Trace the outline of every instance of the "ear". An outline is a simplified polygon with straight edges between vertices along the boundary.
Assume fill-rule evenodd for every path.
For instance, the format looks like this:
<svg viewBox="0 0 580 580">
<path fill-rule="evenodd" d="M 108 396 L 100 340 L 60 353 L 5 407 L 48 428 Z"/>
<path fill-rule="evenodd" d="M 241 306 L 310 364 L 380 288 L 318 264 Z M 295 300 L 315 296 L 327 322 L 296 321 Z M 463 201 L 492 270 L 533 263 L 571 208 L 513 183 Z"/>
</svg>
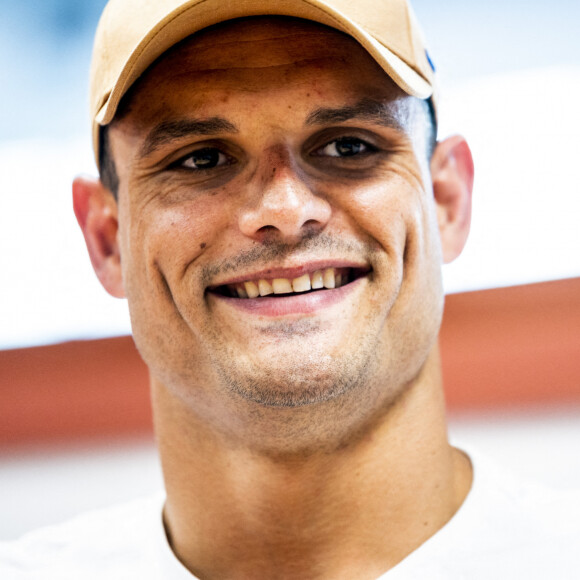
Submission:
<svg viewBox="0 0 580 580">
<path fill-rule="evenodd" d="M 83 233 L 88 251 L 94 270 L 102 285 L 112 296 L 120 298 L 124 297 L 119 246 L 117 241 L 118 225 L 118 209 L 117 202 L 110 191 L 99 180 L 83 177 L 77 177 L 73 183 L 73 205 L 76 218 Z"/>
<path fill-rule="evenodd" d="M 466 243 L 471 221 L 471 208 L 474 173 L 473 159 L 468 144 L 462 136 L 452 136 L 443 141 L 438 142 L 431 160 L 431 173 L 444 262 L 449 263 L 459 256 Z"/>
</svg>

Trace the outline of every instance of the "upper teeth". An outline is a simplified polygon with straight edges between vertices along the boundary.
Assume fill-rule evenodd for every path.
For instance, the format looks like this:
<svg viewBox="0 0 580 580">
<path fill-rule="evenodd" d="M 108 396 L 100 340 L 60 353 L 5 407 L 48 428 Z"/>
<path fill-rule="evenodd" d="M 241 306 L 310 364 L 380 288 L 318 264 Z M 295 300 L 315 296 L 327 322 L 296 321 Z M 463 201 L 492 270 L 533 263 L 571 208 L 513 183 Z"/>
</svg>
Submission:
<svg viewBox="0 0 580 580">
<path fill-rule="evenodd" d="M 317 289 L 324 288 L 331 289 L 340 287 L 343 281 L 347 280 L 346 273 L 344 276 L 334 268 L 328 268 L 324 270 L 318 270 L 312 273 L 306 273 L 301 276 L 292 279 L 286 278 L 262 279 L 248 281 L 236 284 L 230 287 L 234 294 L 241 298 L 255 298 L 259 296 L 266 296 L 272 294 L 281 294 L 306 292 L 312 289 Z"/>
</svg>

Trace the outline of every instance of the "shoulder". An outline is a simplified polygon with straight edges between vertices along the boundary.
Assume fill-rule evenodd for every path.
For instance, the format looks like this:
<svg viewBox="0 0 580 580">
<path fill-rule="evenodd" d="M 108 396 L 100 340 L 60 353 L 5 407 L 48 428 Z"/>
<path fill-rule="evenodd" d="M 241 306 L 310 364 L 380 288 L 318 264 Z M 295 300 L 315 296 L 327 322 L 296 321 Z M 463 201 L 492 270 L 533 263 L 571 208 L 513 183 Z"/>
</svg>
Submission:
<svg viewBox="0 0 580 580">
<path fill-rule="evenodd" d="M 465 503 L 456 516 L 456 526 L 451 525 L 460 550 L 469 560 L 476 553 L 480 569 L 492 575 L 507 570 L 517 575 L 526 575 L 530 578 L 571 578 L 573 573 L 580 573 L 580 558 L 578 554 L 580 543 L 580 490 L 556 490 L 515 476 L 508 470 L 498 466 L 476 453 L 470 453 L 474 468 L 474 482 L 472 490 Z"/>
<path fill-rule="evenodd" d="M 105 509 L 88 512 L 60 525 L 45 527 L 25 535 L 17 541 L 0 544 L 0 577 L 10 580 L 31 580 L 39 578 L 79 579 L 107 578 L 111 580 L 136 577 L 148 578 L 154 563 L 156 536 L 162 528 L 161 517 L 163 498 L 161 494 Z"/>
<path fill-rule="evenodd" d="M 580 533 L 580 490 L 569 490 L 553 489 L 541 484 L 518 477 L 509 470 L 493 463 L 480 455 L 470 453 L 474 467 L 474 486 L 472 492 L 474 504 L 486 510 L 491 521 L 502 522 L 509 527 L 509 521 L 515 526 L 524 525 L 533 529 L 537 528 L 547 534 L 563 535 Z"/>
<path fill-rule="evenodd" d="M 432 580 L 466 579 L 475 580 L 525 578 L 529 580 L 567 580 L 580 577 L 580 491 L 565 491 L 553 490 L 519 478 L 472 449 L 467 449 L 474 471 L 473 485 L 464 503 L 448 523 L 414 552 L 384 576 L 385 580 L 406 580 L 412 578 L 428 578 Z"/>
</svg>

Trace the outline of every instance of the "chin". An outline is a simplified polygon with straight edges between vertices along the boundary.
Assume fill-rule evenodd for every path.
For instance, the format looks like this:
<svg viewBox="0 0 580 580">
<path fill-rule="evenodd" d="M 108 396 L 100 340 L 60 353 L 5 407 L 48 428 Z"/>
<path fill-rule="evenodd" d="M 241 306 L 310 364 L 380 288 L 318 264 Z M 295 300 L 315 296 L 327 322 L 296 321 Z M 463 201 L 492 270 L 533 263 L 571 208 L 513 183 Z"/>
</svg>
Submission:
<svg viewBox="0 0 580 580">
<path fill-rule="evenodd" d="M 222 383 L 229 392 L 246 400 L 265 407 L 300 407 L 319 404 L 336 399 L 358 389 L 364 389 L 368 382 L 369 370 L 371 366 L 369 353 L 350 353 L 337 359 L 330 356 L 321 356 L 317 353 L 312 353 L 308 356 L 286 356 L 272 360 L 267 363 L 228 358 L 226 365 L 221 361 L 217 368 Z"/>
</svg>

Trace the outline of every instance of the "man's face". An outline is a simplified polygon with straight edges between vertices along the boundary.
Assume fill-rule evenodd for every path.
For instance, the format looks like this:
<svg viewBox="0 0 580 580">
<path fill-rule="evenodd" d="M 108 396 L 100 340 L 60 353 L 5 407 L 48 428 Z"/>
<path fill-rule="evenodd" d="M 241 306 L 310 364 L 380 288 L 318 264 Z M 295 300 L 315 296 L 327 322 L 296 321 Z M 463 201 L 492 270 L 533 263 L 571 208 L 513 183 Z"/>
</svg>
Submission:
<svg viewBox="0 0 580 580">
<path fill-rule="evenodd" d="M 426 150 L 426 116 L 419 102 L 403 94 L 355 41 L 330 29 L 299 21 L 260 19 L 230 24 L 199 35 L 176 48 L 150 69 L 136 88 L 125 111 L 110 129 L 112 149 L 119 177 L 119 240 L 124 288 L 129 301 L 135 339 L 154 379 L 186 398 L 228 396 L 274 406 L 297 406 L 330 400 L 357 389 L 375 388 L 385 400 L 393 397 L 419 373 L 434 344 L 441 316 L 440 246 Z"/>
</svg>

